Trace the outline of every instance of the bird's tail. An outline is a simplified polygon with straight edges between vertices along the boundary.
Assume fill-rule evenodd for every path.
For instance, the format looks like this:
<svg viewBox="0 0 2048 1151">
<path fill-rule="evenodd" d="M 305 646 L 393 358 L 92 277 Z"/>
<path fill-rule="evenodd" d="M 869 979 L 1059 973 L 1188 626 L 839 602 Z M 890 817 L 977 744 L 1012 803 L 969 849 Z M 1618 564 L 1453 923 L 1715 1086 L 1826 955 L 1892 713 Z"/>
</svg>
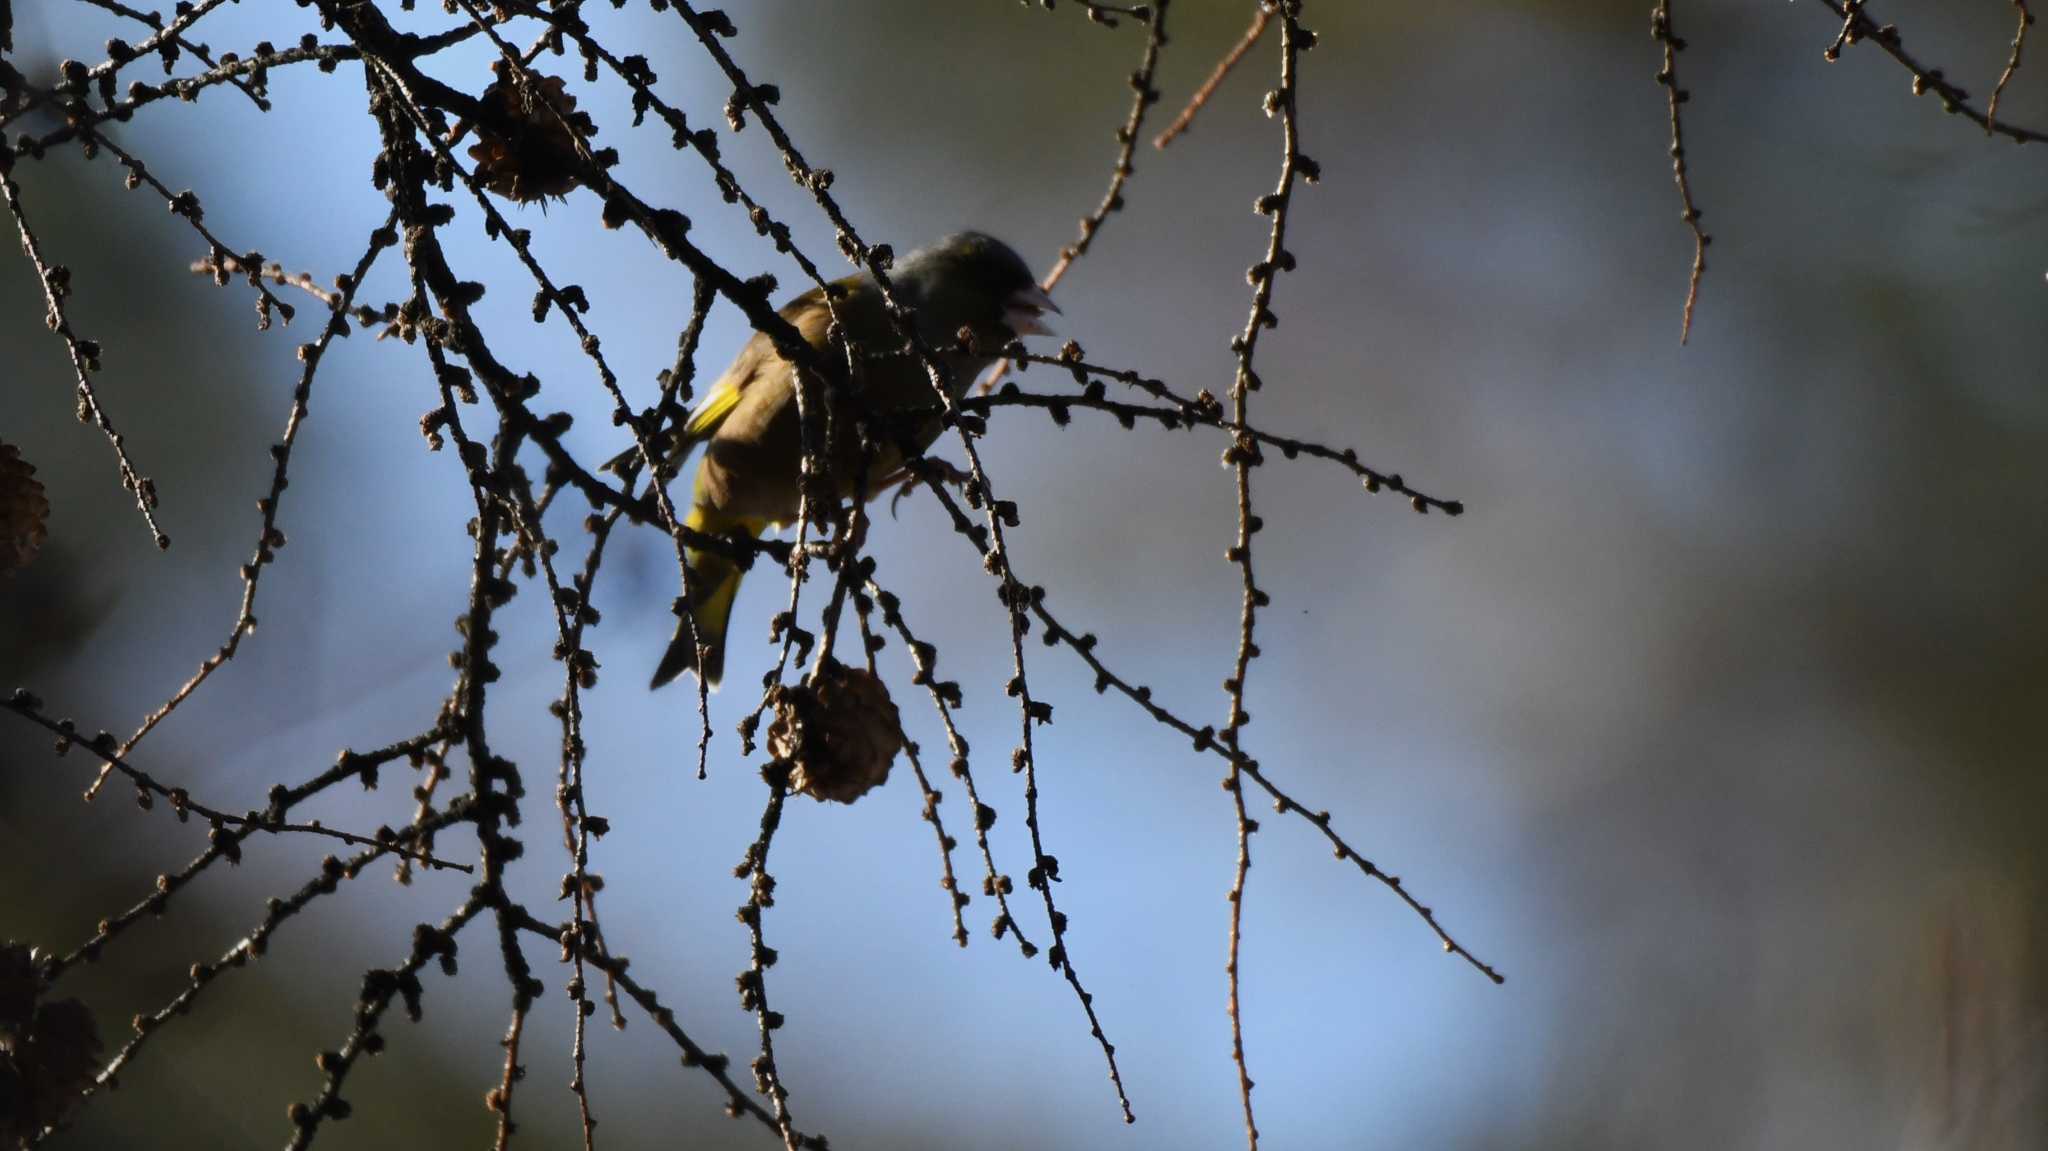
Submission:
<svg viewBox="0 0 2048 1151">
<path fill-rule="evenodd" d="M 689 617 L 679 621 L 678 629 L 653 676 L 651 688 L 659 688 L 687 670 L 698 672 L 708 686 L 717 686 L 722 677 L 726 635 L 731 611 L 743 571 L 732 559 L 720 554 L 692 549 L 685 554 L 690 578 Z M 708 534 L 738 534 L 752 540 L 766 525 L 762 521 L 728 516 L 715 510 L 694 505 L 685 522 L 687 527 Z"/>
</svg>

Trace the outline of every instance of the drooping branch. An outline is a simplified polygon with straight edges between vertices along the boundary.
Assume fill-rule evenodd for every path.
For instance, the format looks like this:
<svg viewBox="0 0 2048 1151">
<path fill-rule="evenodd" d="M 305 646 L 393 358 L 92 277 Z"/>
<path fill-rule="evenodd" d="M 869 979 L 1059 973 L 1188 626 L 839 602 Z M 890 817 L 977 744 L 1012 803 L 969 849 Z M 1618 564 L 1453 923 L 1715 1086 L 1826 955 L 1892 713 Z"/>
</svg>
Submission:
<svg viewBox="0 0 2048 1151">
<path fill-rule="evenodd" d="M 36 274 L 46 306 L 46 325 L 63 340 L 77 391 L 79 422 L 91 422 L 99 428 L 113 450 L 123 488 L 131 493 L 158 549 L 168 548 L 171 539 L 156 522 L 157 490 L 152 480 L 138 473 L 127 454 L 125 437 L 117 431 L 101 403 L 90 376 L 100 368 L 100 343 L 79 336 L 72 328 L 64 302 L 72 290 L 70 268 L 47 261 L 20 197 L 20 187 L 9 174 L 14 164 L 13 154 L 0 140 L 0 197 L 5 199 L 23 250 Z"/>
<path fill-rule="evenodd" d="M 279 786 L 273 791 L 271 812 L 238 815 L 194 800 L 185 788 L 168 785 L 126 761 L 119 753 L 112 734 L 104 731 L 84 739 L 70 720 L 52 719 L 43 712 L 41 699 L 22 688 L 0 702 L 0 707 L 57 736 L 57 751 L 61 755 L 78 746 L 134 782 L 139 794 L 164 799 L 181 821 L 194 814 L 218 829 L 233 828 L 249 833 L 258 832 L 307 834 L 339 840 L 345 843 L 389 848 L 392 835 L 364 835 L 312 823 L 291 823 L 282 821 L 280 799 L 295 802 L 345 778 L 360 777 L 375 757 L 343 757 L 343 763 L 295 790 Z M 430 867 L 469 871 L 469 866 L 428 856 L 392 849 Z M 375 761 L 384 762 L 402 752 Z"/>
<path fill-rule="evenodd" d="M 1651 20 L 1652 37 L 1661 45 L 1663 62 L 1656 78 L 1667 94 L 1670 130 L 1669 154 L 1672 162 L 1673 176 L 1682 204 L 1681 218 L 1692 233 L 1694 252 L 1682 316 L 1681 345 L 1688 342 L 1705 266 L 1705 252 L 1712 239 L 1700 226 L 1702 213 L 1695 205 L 1683 140 L 1681 108 L 1690 98 L 1690 93 L 1680 85 L 1677 72 L 1677 56 L 1687 45 L 1673 30 L 1671 19 L 1671 0 L 1660 0 Z"/>
<path fill-rule="evenodd" d="M 1999 103 L 2004 91 L 2020 67 L 2029 28 L 2033 25 L 2035 18 L 2028 5 L 2028 0 L 2010 0 L 2017 13 L 2016 27 L 2007 62 L 1997 80 L 1985 111 L 1985 129 L 1987 134 L 1995 133 Z"/>
<path fill-rule="evenodd" d="M 1843 46 L 1869 41 L 1913 75 L 1912 92 L 1917 96 L 1932 93 L 1937 96 L 1946 112 L 1963 116 L 1991 134 L 2005 137 L 2019 143 L 2048 141 L 2048 132 L 1995 120 L 1991 115 L 1971 104 L 1968 91 L 1947 79 L 1942 69 L 1926 65 L 1904 48 L 1901 34 L 1895 24 L 1879 24 L 1867 14 L 1867 0 L 1816 0 L 1842 21 L 1841 31 L 1828 50 L 1830 60 L 1838 57 Z"/>
</svg>

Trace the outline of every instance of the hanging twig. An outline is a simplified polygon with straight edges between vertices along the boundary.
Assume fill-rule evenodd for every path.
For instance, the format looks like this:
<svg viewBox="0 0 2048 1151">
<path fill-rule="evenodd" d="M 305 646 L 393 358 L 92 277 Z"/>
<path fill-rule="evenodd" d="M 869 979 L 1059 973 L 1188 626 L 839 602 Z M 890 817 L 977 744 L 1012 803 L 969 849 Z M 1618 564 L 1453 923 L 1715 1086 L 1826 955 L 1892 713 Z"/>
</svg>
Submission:
<svg viewBox="0 0 2048 1151">
<path fill-rule="evenodd" d="M 1260 4 L 1247 31 L 1219 62 L 1172 123 L 1153 140 L 1154 149 L 1163 150 L 1191 127 L 1193 122 L 1237 65 L 1256 45 L 1265 32 L 1274 12 L 1268 5 Z"/>
</svg>

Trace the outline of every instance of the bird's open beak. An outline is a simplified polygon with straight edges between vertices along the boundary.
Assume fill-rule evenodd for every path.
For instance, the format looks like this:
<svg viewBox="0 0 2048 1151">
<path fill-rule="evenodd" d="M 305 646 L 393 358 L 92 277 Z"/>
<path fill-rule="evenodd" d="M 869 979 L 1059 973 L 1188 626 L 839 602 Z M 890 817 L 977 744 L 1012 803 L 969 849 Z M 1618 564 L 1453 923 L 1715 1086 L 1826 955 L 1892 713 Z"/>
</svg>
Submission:
<svg viewBox="0 0 2048 1151">
<path fill-rule="evenodd" d="M 1014 293 L 1005 303 L 1004 324 L 1020 338 L 1029 335 L 1054 335 L 1054 331 L 1044 318 L 1047 313 L 1060 314 L 1060 310 L 1047 293 L 1035 285 Z"/>
</svg>

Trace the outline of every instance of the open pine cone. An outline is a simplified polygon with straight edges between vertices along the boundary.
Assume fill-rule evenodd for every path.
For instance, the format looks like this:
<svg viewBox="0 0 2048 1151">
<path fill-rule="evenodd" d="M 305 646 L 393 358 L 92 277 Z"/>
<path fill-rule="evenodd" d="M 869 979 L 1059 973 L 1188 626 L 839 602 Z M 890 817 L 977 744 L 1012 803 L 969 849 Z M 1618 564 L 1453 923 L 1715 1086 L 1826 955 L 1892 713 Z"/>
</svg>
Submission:
<svg viewBox="0 0 2048 1151">
<path fill-rule="evenodd" d="M 791 764 L 790 788 L 818 799 L 849 803 L 887 780 L 894 758 L 903 745 L 899 713 L 881 680 L 863 669 L 845 667 L 835 661 L 827 663 L 809 683 L 777 687 L 773 702 L 774 716 L 767 733 L 767 748 L 779 760 Z"/>
<path fill-rule="evenodd" d="M 35 478 L 35 468 L 22 459 L 14 447 L 0 442 L 0 574 L 10 573 L 26 566 L 35 557 L 46 537 L 50 506 L 43 487 Z"/>
<path fill-rule="evenodd" d="M 468 150 L 480 182 L 490 190 L 515 201 L 528 202 L 546 197 L 562 197 L 578 186 L 577 169 L 579 138 L 586 141 L 598 131 L 589 114 L 576 112 L 576 100 L 559 77 L 532 75 L 525 80 L 508 70 L 501 59 L 492 65 L 498 77 L 481 95 L 482 112 L 475 127 L 478 139 Z"/>
</svg>

